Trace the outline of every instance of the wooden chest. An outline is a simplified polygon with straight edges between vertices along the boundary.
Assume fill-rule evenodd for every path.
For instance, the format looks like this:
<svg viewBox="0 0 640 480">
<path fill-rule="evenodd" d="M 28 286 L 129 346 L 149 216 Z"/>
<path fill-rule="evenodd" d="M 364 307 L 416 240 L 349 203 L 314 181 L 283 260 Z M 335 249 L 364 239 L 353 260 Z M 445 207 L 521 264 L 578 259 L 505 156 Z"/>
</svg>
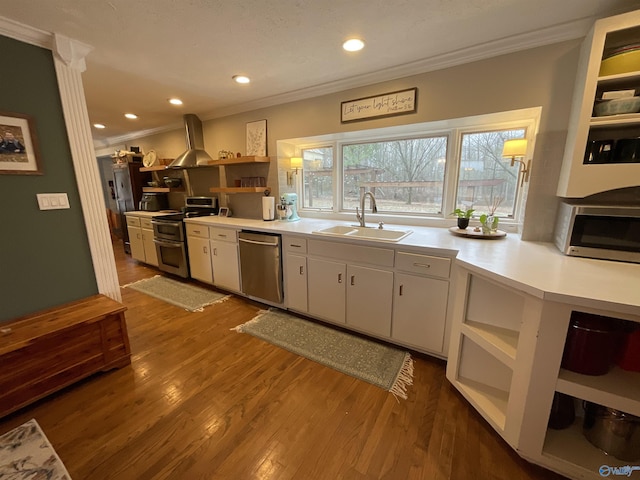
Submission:
<svg viewBox="0 0 640 480">
<path fill-rule="evenodd" d="M 120 367 L 130 363 L 130 349 L 124 314 L 125 306 L 103 295 L 96 295 L 0 324 L 0 418 L 5 415 L 94 373 Z"/>
</svg>

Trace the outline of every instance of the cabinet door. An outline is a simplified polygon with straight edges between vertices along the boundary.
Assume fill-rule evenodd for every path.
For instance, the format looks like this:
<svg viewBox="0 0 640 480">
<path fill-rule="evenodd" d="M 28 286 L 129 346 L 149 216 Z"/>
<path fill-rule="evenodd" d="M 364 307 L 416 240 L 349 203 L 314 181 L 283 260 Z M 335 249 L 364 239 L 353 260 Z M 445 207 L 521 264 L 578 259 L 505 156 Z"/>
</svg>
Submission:
<svg viewBox="0 0 640 480">
<path fill-rule="evenodd" d="M 157 267 L 159 263 L 158 264 L 158 259 L 155 244 L 153 240 L 154 236 L 153 230 L 145 229 L 141 229 L 146 263 Z"/>
<path fill-rule="evenodd" d="M 302 312 L 307 312 L 307 260 L 305 256 L 290 254 L 286 254 L 286 284 L 285 299 L 288 308 Z"/>
<path fill-rule="evenodd" d="M 393 282 L 393 272 L 359 266 L 347 265 L 347 289 L 346 308 L 347 314 L 346 323 L 354 328 L 380 336 L 390 337 L 391 333 L 392 300 Z"/>
<path fill-rule="evenodd" d="M 215 241 L 210 241 L 213 273 L 213 284 L 221 288 L 238 292 L 240 291 L 240 281 L 237 243 Z"/>
<path fill-rule="evenodd" d="M 136 227 L 128 226 L 127 228 L 129 235 L 130 247 L 131 251 L 131 255 L 134 259 L 142 262 L 146 262 L 142 231 L 141 227 Z"/>
<path fill-rule="evenodd" d="M 311 315 L 337 323 L 345 324 L 345 296 L 346 264 L 312 258 L 307 258 L 308 272 L 308 310 Z"/>
<path fill-rule="evenodd" d="M 396 273 L 395 280 L 393 318 L 391 336 L 395 340 L 427 350 L 435 352 L 443 352 L 443 346 L 449 285 L 447 281 L 400 273 Z"/>
<path fill-rule="evenodd" d="M 190 272 L 190 276 L 195 279 L 211 284 L 213 284 L 212 263 L 211 264 L 210 246 L 208 238 L 203 238 L 188 236 L 187 238 Z"/>
</svg>

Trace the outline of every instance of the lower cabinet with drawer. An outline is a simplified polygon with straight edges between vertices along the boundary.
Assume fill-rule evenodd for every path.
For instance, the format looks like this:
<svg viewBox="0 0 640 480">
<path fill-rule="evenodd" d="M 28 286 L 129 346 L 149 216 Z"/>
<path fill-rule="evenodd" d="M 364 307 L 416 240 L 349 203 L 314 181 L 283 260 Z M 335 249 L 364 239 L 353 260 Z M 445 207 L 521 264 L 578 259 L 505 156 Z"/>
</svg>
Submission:
<svg viewBox="0 0 640 480">
<path fill-rule="evenodd" d="M 305 252 L 307 256 L 291 253 L 287 261 L 290 269 L 286 284 L 296 282 L 295 286 L 288 286 L 286 291 L 292 294 L 302 287 L 301 274 L 303 264 L 307 269 L 307 276 L 302 276 L 307 289 L 308 306 L 307 313 L 311 316 L 422 351 L 440 356 L 446 356 L 446 341 L 449 294 L 449 281 L 452 259 L 447 257 L 432 256 L 390 248 L 373 247 L 320 240 L 309 240 Z"/>
<path fill-rule="evenodd" d="M 190 277 L 209 284 L 213 284 L 213 275 L 210 250 L 209 231 L 209 227 L 203 225 L 187 223 L 186 228 L 190 273 Z"/>
<path fill-rule="evenodd" d="M 154 266 L 158 266 L 158 260 L 155 245 L 153 239 L 154 238 L 153 229 L 150 218 L 146 216 L 138 216 L 131 214 L 126 214 L 126 222 L 130 241 L 131 257 L 137 260 Z"/>
<path fill-rule="evenodd" d="M 438 353 L 443 353 L 445 346 L 444 342 L 449 292 L 449 281 L 451 262 L 449 258 L 437 257 L 405 252 L 396 252 L 396 271 L 394 281 L 393 311 L 391 339 L 420 350 Z"/>
<path fill-rule="evenodd" d="M 209 227 L 209 232 L 211 255 L 211 262 L 213 274 L 213 284 L 223 289 L 237 292 L 241 291 L 239 268 L 239 258 L 237 238 L 237 230 L 233 229 L 214 227 Z"/>
</svg>

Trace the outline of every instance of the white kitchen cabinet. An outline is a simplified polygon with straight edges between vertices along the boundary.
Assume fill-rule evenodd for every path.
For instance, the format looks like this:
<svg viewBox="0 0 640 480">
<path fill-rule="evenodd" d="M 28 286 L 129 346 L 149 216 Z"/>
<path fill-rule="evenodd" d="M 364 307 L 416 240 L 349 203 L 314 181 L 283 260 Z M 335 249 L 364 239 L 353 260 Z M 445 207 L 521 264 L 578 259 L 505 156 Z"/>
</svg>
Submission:
<svg viewBox="0 0 640 480">
<path fill-rule="evenodd" d="M 446 257 L 440 257 L 411 252 L 399 251 L 396 254 L 396 269 L 393 302 L 393 312 L 391 338 L 399 342 L 422 351 L 427 351 L 438 354 L 443 354 L 445 350 L 445 336 L 447 321 L 451 259 Z"/>
<path fill-rule="evenodd" d="M 307 240 L 303 237 L 283 235 L 282 239 L 282 243 L 284 263 L 283 269 L 284 279 L 284 300 L 287 308 L 293 310 L 304 313 L 308 311 L 307 265 L 306 252 L 307 254 Z"/>
<path fill-rule="evenodd" d="M 391 338 L 400 342 L 418 349 L 441 353 L 444 347 L 444 337 L 446 321 L 449 281 L 397 272 L 395 276 Z"/>
<path fill-rule="evenodd" d="M 186 228 L 187 241 L 190 271 L 190 277 L 206 283 L 213 284 L 212 260 L 211 260 L 209 236 L 209 228 L 202 225 L 187 223 Z"/>
<path fill-rule="evenodd" d="M 157 254 L 153 240 L 153 231 L 150 218 L 135 216 L 130 214 L 126 216 L 127 225 L 130 241 L 131 256 L 136 260 L 155 266 L 158 266 Z"/>
<path fill-rule="evenodd" d="M 158 260 L 156 247 L 154 241 L 154 233 L 152 224 L 150 218 L 141 218 L 141 227 L 142 239 L 144 248 L 145 262 L 149 264 L 157 267 L 159 264 Z"/>
<path fill-rule="evenodd" d="M 287 308 L 300 312 L 307 312 L 308 299 L 307 286 L 307 259 L 305 256 L 288 253 L 285 256 L 285 274 L 287 287 L 285 293 L 285 299 Z"/>
<path fill-rule="evenodd" d="M 361 331 L 388 338 L 391 334 L 392 297 L 391 293 L 393 288 L 393 272 L 361 266 L 347 265 L 346 299 L 346 321 L 347 325 Z"/>
<path fill-rule="evenodd" d="M 640 10 L 603 19 L 597 21 L 583 43 L 580 57 L 563 163 L 557 193 L 560 197 L 581 198 L 600 192 L 639 185 L 640 171 L 640 163 L 588 163 L 586 153 L 589 142 L 596 140 L 613 140 L 639 137 L 640 133 L 640 114 L 629 114 L 594 117 L 593 112 L 594 103 L 602 97 L 603 92 L 618 90 L 640 89 L 640 66 L 633 72 L 604 76 L 600 76 L 600 67 L 603 56 L 613 49 L 640 42 Z"/>
<path fill-rule="evenodd" d="M 346 296 L 345 289 L 346 265 L 342 262 L 338 262 L 325 259 L 313 258 L 307 258 L 308 272 L 307 280 L 308 282 L 308 310 L 311 315 L 334 323 L 345 324 L 346 320 Z"/>
<path fill-rule="evenodd" d="M 581 403 L 584 399 L 640 417 L 640 374 L 615 367 L 606 375 L 598 376 L 581 375 L 560 368 L 571 314 L 576 311 L 640 322 L 640 316 L 622 312 L 613 312 L 589 306 L 556 302 L 533 296 L 474 271 L 459 267 L 457 272 L 452 332 L 447 377 L 469 402 L 522 457 L 571 478 L 599 479 L 599 466 L 624 466 L 629 464 L 604 453 L 589 443 L 582 433 Z M 576 419 L 573 426 L 562 430 L 546 428 L 555 391 L 575 397 Z"/>
<path fill-rule="evenodd" d="M 145 251 L 141 227 L 137 226 L 131 226 L 128 224 L 127 226 L 130 242 L 131 255 L 133 259 L 137 260 L 141 262 L 146 262 Z M 129 223 L 129 218 L 126 222 Z"/>
<path fill-rule="evenodd" d="M 212 271 L 213 271 L 213 284 L 226 290 L 237 292 L 241 291 L 240 285 L 239 258 L 236 230 L 213 227 L 209 227 Z"/>
</svg>

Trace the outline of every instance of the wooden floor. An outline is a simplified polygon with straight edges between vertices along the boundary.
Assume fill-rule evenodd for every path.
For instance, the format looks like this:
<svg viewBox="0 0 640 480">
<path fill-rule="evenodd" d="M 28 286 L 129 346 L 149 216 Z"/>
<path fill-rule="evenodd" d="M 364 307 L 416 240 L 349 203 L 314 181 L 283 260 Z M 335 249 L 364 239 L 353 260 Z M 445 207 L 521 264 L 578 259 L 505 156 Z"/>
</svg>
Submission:
<svg viewBox="0 0 640 480">
<path fill-rule="evenodd" d="M 416 354 L 414 384 L 409 390 L 409 399 L 398 401 L 389 393 L 244 334 L 235 333 L 229 329 L 254 317 L 261 305 L 236 297 L 193 314 L 125 287 L 122 291 L 132 350 L 132 366 L 96 376 L 0 420 L 0 434 L 32 418 L 36 418 L 75 480 L 216 479 L 338 480 L 394 479 L 556 479 L 563 478 L 520 459 L 470 406 L 445 379 L 445 362 Z M 158 271 L 133 261 L 115 244 L 120 285 L 155 275 Z"/>
</svg>

